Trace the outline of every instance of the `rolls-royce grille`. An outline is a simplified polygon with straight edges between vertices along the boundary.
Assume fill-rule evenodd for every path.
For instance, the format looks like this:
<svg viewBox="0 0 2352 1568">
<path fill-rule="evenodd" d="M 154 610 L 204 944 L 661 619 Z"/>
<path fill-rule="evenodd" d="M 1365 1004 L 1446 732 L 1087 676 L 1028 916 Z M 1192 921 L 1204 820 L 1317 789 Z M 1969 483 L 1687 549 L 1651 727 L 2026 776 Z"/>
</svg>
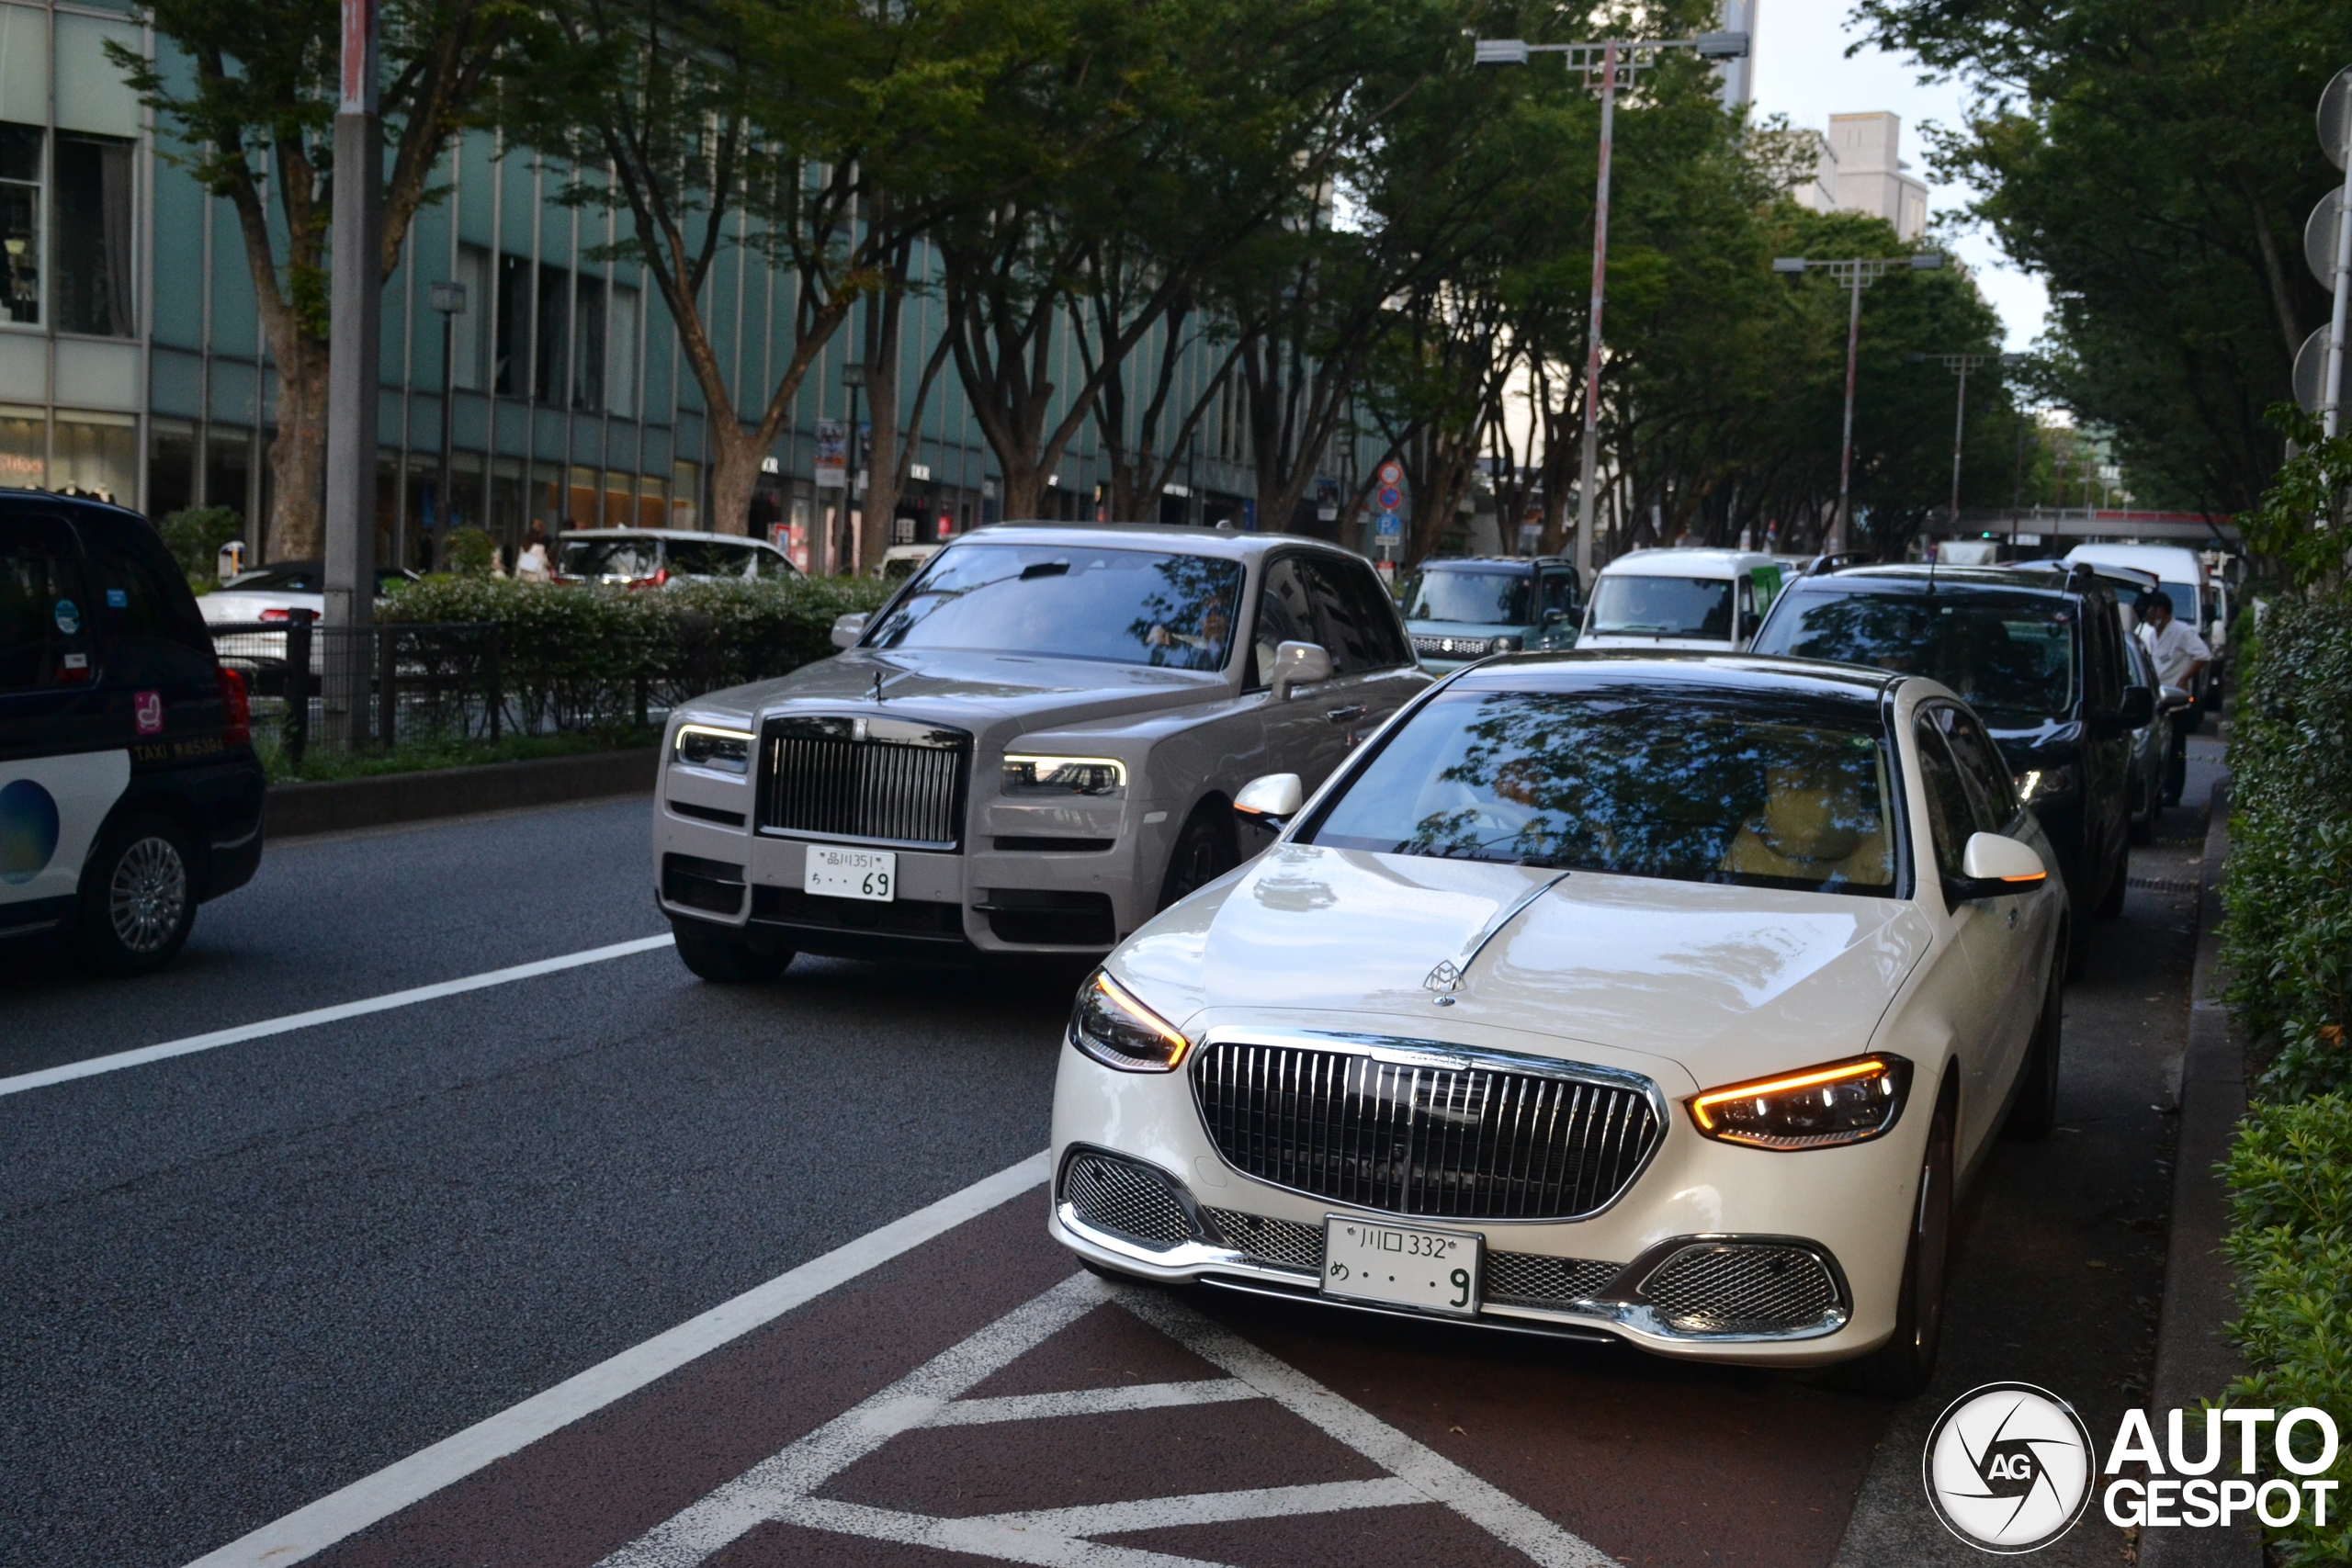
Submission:
<svg viewBox="0 0 2352 1568">
<path fill-rule="evenodd" d="M 847 840 L 953 851 L 960 846 L 971 738 L 960 731 L 905 721 L 870 718 L 795 716 L 770 720 L 765 728 L 762 759 L 761 826 L 765 829 Z"/>
<path fill-rule="evenodd" d="M 1649 1099 L 1634 1088 L 1498 1068 L 1399 1065 L 1349 1052 L 1227 1042 L 1212 1045 L 1199 1056 L 1194 1083 L 1205 1125 L 1225 1158 L 1246 1174 L 1270 1183 L 1357 1207 L 1402 1214 L 1467 1219 L 1573 1219 L 1604 1208 L 1633 1179 L 1662 1134 Z"/>
</svg>

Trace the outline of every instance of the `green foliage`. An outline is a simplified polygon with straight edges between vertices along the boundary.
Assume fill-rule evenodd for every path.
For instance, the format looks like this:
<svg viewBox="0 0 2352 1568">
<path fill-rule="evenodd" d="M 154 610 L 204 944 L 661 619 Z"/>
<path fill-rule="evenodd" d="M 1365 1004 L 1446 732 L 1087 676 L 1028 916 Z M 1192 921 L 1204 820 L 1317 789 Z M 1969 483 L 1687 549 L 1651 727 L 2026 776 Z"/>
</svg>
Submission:
<svg viewBox="0 0 2352 1568">
<path fill-rule="evenodd" d="M 227 507 L 187 507 L 170 513 L 164 520 L 158 531 L 185 574 L 194 581 L 217 581 L 218 553 L 221 547 L 243 536 L 245 523 L 243 514 Z"/>
<path fill-rule="evenodd" d="M 2309 600 L 2279 595 L 2271 601 L 2259 637 L 2236 649 L 2240 681 L 2231 742 L 2233 839 L 2224 954 L 2233 975 L 2229 998 L 2258 1052 L 2272 1056 L 2262 1087 L 2283 1099 L 2352 1087 L 2352 1056 L 2345 1050 L 2344 1027 L 2352 1021 L 2352 600 L 2340 593 Z"/>
<path fill-rule="evenodd" d="M 2259 1106 L 2246 1121 L 2223 1170 L 2232 1193 L 2233 1226 L 2224 1247 L 2237 1269 L 2243 1316 L 2230 1326 L 2256 1371 L 2230 1390 L 2229 1404 L 2284 1410 L 2307 1405 L 2327 1411 L 2341 1423 L 2352 1410 L 2352 1100 L 2333 1091 L 2301 1102 Z M 2298 1525 L 2273 1535 L 2287 1564 L 2352 1563 L 2352 1527 L 2339 1505 L 2326 1528 L 2312 1526 L 2308 1510 Z M 2338 1498 L 2352 1493 L 2352 1445 L 2346 1446 L 2325 1476 L 2339 1483 Z"/>
<path fill-rule="evenodd" d="M 460 527 L 451 531 L 445 545 L 445 559 L 450 572 L 458 577 L 474 578 L 488 577 L 497 558 L 498 546 L 488 533 L 479 527 Z"/>
<path fill-rule="evenodd" d="M 2239 519 L 2248 549 L 2268 574 L 2300 590 L 2324 589 L 2344 581 L 2348 526 L 2352 526 L 2352 436 L 2323 437 L 2320 423 L 2291 404 L 2278 404 L 2270 412 L 2270 419 L 2301 448 L 2279 468 L 2259 508 Z"/>
<path fill-rule="evenodd" d="M 705 692 L 780 675 L 832 652 L 829 631 L 838 615 L 876 608 L 893 585 L 860 579 L 694 582 L 654 591 L 540 585 L 486 576 L 427 578 L 387 601 L 383 619 L 412 624 L 493 623 L 499 627 L 500 682 L 524 731 L 580 729 L 630 720 L 650 706 L 666 706 Z"/>
<path fill-rule="evenodd" d="M 282 745 L 264 747 L 263 753 L 270 782 L 325 781 L 594 753 L 657 745 L 662 733 L 658 726 L 639 728 L 628 724 L 613 724 L 581 729 L 532 734 L 507 733 L 495 742 L 481 736 L 448 733 L 401 739 L 391 750 L 352 750 L 318 745 L 307 749 L 299 763 L 292 761 Z"/>
</svg>

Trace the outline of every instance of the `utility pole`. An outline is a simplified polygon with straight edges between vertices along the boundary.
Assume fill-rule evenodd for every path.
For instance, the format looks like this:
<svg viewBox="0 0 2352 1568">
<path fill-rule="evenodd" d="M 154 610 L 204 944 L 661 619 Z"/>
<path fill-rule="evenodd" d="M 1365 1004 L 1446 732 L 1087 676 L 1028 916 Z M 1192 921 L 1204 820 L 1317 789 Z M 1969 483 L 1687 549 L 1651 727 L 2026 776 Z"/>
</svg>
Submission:
<svg viewBox="0 0 2352 1568">
<path fill-rule="evenodd" d="M 324 525 L 325 716 L 330 744 L 354 749 L 367 739 L 369 660 L 362 634 L 372 625 L 379 354 L 381 130 L 379 110 L 377 17 L 374 0 L 342 0 L 340 96 L 334 127 L 336 177 L 334 184 L 327 483 Z"/>
<path fill-rule="evenodd" d="M 1906 363 L 1920 363 L 1934 359 L 1958 378 L 1949 526 L 1955 536 L 1959 531 L 1960 506 L 1959 502 L 1964 436 L 1965 400 L 1967 379 L 1972 371 L 1995 359 L 2008 356 L 1985 354 L 1960 354 L 1930 355 L 1923 353 L 1909 353 L 1905 355 Z M 2020 470 L 2022 446 L 2020 439 Z"/>
<path fill-rule="evenodd" d="M 1608 220 L 1615 98 L 1621 87 L 1629 87 L 1639 72 L 1655 66 L 1659 51 L 1690 47 L 1703 60 L 1745 60 L 1750 40 L 1747 32 L 1712 32 L 1683 39 L 1648 40 L 1610 39 L 1578 44 L 1531 44 L 1520 39 L 1475 40 L 1475 61 L 1477 65 L 1524 65 L 1532 53 L 1563 53 L 1569 71 L 1580 73 L 1588 89 L 1598 89 L 1600 100 L 1595 224 L 1579 472 L 1576 567 L 1588 592 L 1594 570 L 1594 505 L 1598 461 L 1598 382 L 1602 357 Z"/>
<path fill-rule="evenodd" d="M 1810 270 L 1823 270 L 1849 292 L 1849 317 L 1845 378 L 1839 488 L 1837 513 L 1823 553 L 1836 553 L 1845 547 L 1850 517 L 1850 476 L 1856 390 L 1860 295 L 1888 271 L 1898 269 L 1936 270 L 1945 265 L 1943 254 L 1925 252 L 1905 257 L 1880 257 L 1822 259 L 1779 257 L 1771 263 L 1775 273 L 1802 274 Z"/>
<path fill-rule="evenodd" d="M 454 379 L 454 320 L 468 310 L 468 289 L 462 282 L 434 282 L 429 288 L 430 307 L 442 316 L 442 368 L 440 403 L 439 460 L 434 499 L 438 543 L 445 547 L 455 520 L 451 502 L 453 480 L 452 434 Z M 428 538 L 428 567 L 439 564 L 440 551 L 434 547 L 435 541 Z"/>
<path fill-rule="evenodd" d="M 2329 280 L 2333 298 L 2321 412 L 2324 435 L 2333 438 L 2341 432 L 2347 338 L 2347 302 L 2352 302 L 2352 66 L 2339 73 L 2323 96 L 2319 112 L 2321 142 L 2330 160 L 2346 172 L 2337 204 L 2332 274 Z"/>
</svg>

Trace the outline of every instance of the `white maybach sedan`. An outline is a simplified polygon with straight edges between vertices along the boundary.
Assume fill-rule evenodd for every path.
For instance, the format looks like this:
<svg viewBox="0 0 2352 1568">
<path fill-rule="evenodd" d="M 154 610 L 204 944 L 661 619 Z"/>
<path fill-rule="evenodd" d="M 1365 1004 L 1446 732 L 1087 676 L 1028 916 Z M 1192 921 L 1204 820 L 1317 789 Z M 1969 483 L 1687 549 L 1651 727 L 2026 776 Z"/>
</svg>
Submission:
<svg viewBox="0 0 2352 1568">
<path fill-rule="evenodd" d="M 2048 847 L 1979 719 L 1942 685 L 1894 672 L 1740 656 L 1527 655 L 1475 665 L 1411 703 L 1307 801 L 1292 776 L 1254 780 L 1235 803 L 1283 826 L 1269 852 L 1164 912 L 1119 946 L 1080 992 L 1058 1066 L 1050 1233 L 1098 1270 L 1570 1336 L 1611 1337 L 1668 1356 L 1788 1368 L 1850 1361 L 1853 1380 L 1892 1393 L 1923 1386 L 1938 1344 L 1951 1205 L 2003 1125 L 2030 1137 L 2055 1116 L 2066 912 Z"/>
</svg>

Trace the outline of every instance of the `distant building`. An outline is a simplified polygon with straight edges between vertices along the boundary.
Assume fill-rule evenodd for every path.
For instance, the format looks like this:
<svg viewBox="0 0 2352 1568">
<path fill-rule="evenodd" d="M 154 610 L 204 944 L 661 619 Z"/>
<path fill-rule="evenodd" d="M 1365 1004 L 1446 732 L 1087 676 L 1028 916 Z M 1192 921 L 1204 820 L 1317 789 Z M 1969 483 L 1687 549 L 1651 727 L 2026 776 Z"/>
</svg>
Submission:
<svg viewBox="0 0 2352 1568">
<path fill-rule="evenodd" d="M 1901 118 L 1889 111 L 1832 115 L 1826 134 L 1808 132 L 1816 154 L 1813 177 L 1798 185 L 1791 193 L 1799 202 L 1819 211 L 1854 211 L 1887 220 L 1905 241 L 1916 241 L 1924 233 L 1928 214 L 1928 189 L 1925 183 L 1905 172 L 1910 166 L 1898 156 Z"/>
<path fill-rule="evenodd" d="M 1756 27 L 1760 0 L 1723 0 L 1719 28 L 1724 31 L 1744 31 L 1749 35 L 1749 51 L 1745 58 L 1720 62 L 1715 68 L 1722 85 L 1720 100 L 1725 111 L 1744 112 L 1752 102 Z"/>
</svg>

